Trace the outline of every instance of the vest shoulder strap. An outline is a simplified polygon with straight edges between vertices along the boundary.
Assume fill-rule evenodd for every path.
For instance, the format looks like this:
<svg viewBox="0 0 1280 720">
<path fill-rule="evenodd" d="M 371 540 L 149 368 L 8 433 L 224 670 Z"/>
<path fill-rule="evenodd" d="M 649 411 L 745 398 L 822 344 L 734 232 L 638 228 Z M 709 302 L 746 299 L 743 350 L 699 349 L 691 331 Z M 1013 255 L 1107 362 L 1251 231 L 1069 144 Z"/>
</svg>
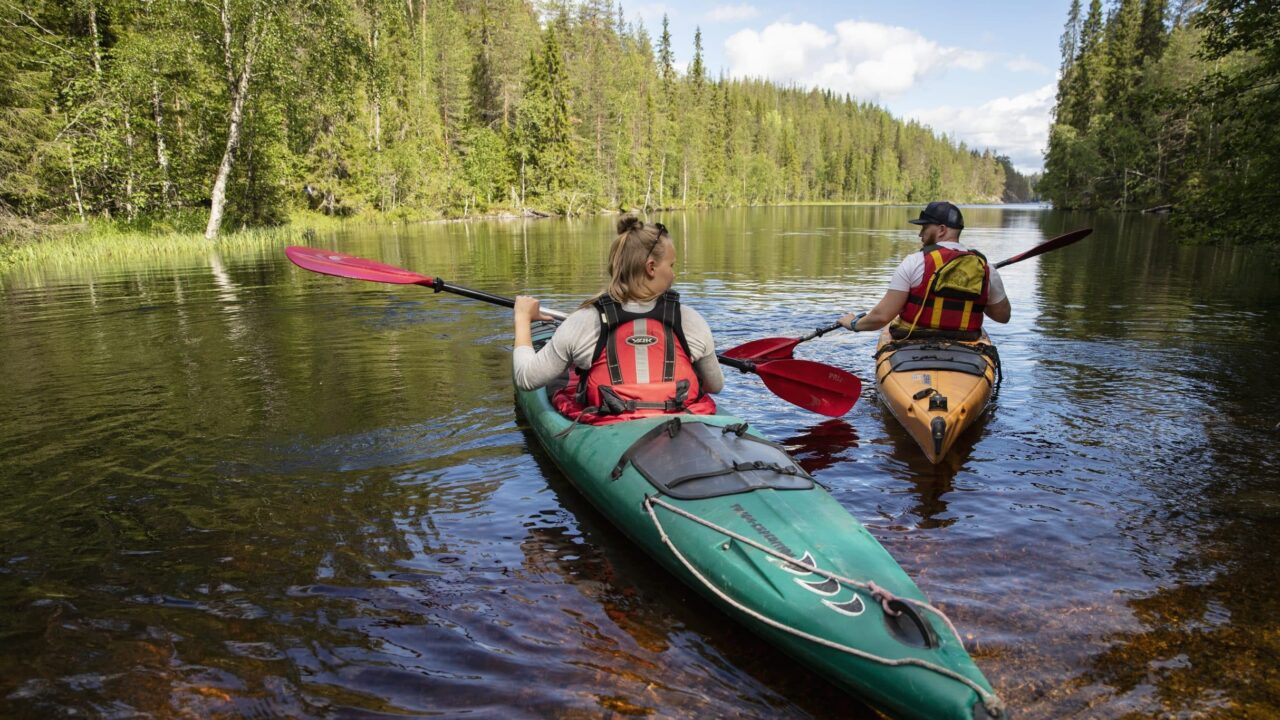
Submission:
<svg viewBox="0 0 1280 720">
<path fill-rule="evenodd" d="M 981 259 L 984 264 L 989 264 L 989 261 L 983 253 L 975 249 L 969 248 L 962 250 L 958 250 L 954 248 L 947 248 L 937 244 L 932 243 L 921 247 L 920 253 L 927 255 L 932 252 L 943 250 L 961 255 L 970 254 L 975 255 Z"/>
<path fill-rule="evenodd" d="M 598 358 L 610 339 L 613 329 L 624 322 L 639 319 L 656 319 L 671 328 L 686 354 L 691 356 L 688 343 L 683 329 L 678 292 L 674 290 L 668 290 L 660 296 L 651 310 L 641 313 L 628 312 L 611 296 L 605 293 L 594 302 L 601 323 L 599 336 L 592 357 Z"/>
</svg>

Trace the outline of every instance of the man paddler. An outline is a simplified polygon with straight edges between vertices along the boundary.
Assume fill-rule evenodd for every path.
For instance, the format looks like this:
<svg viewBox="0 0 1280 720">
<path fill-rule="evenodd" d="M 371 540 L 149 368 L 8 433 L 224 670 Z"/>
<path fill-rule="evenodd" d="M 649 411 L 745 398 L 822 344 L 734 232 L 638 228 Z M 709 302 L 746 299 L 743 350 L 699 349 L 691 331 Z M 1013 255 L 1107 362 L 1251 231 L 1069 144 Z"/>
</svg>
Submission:
<svg viewBox="0 0 1280 720">
<path fill-rule="evenodd" d="M 958 340 L 974 340 L 979 339 L 984 315 L 999 323 L 1007 323 L 1011 315 L 1011 307 L 999 274 L 980 253 L 961 244 L 958 239 L 965 225 L 960 209 L 950 202 L 936 201 L 928 204 L 918 218 L 907 221 L 920 227 L 921 250 L 906 257 L 897 268 L 882 299 L 870 311 L 858 314 L 850 313 L 839 318 L 840 325 L 853 331 L 875 331 L 891 323 L 890 331 L 895 339 L 940 337 Z"/>
</svg>

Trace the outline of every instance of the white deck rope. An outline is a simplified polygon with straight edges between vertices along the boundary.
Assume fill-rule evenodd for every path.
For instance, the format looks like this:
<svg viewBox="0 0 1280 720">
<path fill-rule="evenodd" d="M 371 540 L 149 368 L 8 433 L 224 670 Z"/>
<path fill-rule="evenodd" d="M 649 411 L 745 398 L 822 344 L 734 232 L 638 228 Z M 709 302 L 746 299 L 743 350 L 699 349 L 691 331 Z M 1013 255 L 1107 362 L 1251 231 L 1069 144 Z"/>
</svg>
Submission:
<svg viewBox="0 0 1280 720">
<path fill-rule="evenodd" d="M 881 599 L 887 592 L 874 584 L 843 577 L 831 572 L 809 565 L 668 503 L 656 496 L 646 496 L 644 504 L 663 542 L 690 573 L 719 598 L 741 612 L 771 627 L 823 646 L 883 665 L 893 667 L 910 665 L 920 667 L 961 683 L 975 691 L 989 712 L 998 717 L 1004 713 L 1003 703 L 998 697 L 970 678 L 955 671 L 918 658 L 886 658 L 814 635 L 776 620 L 745 606 L 729 596 L 699 572 L 684 556 L 669 538 L 654 509 L 655 505 L 759 550 L 797 567 L 801 567 L 838 582 L 864 590 Z M 959 642 L 963 643 L 951 622 L 942 611 L 928 604 L 909 598 L 895 598 L 930 611 L 941 618 Z"/>
<path fill-rule="evenodd" d="M 740 542 L 744 543 L 776 558 L 838 582 L 867 591 L 875 598 L 883 600 L 895 599 L 911 604 L 936 615 L 941 619 L 958 642 L 964 643 L 950 619 L 944 612 L 928 603 L 905 597 L 899 597 L 882 588 L 872 581 L 865 582 L 845 577 L 818 567 L 809 565 L 765 545 L 727 529 L 664 501 L 658 495 L 648 498 L 652 503 Z M 890 614 L 886 606 L 885 611 Z"/>
</svg>

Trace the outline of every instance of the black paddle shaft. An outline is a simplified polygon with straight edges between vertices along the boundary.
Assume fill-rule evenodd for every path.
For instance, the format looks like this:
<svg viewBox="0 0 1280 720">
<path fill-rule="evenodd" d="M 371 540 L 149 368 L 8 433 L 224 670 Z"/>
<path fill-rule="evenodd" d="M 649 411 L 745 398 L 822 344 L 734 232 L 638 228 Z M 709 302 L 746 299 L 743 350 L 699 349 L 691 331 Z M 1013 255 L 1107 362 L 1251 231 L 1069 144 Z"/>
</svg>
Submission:
<svg viewBox="0 0 1280 720">
<path fill-rule="evenodd" d="M 448 292 L 496 305 L 512 308 L 515 304 L 514 299 L 473 289 L 450 284 L 437 277 L 431 279 L 431 283 L 420 283 L 431 288 L 436 292 Z M 562 321 L 568 316 L 564 313 L 553 310 L 542 308 L 543 313 L 556 319 Z"/>
<path fill-rule="evenodd" d="M 756 363 L 748 360 L 742 360 L 728 357 L 722 354 L 718 354 L 717 357 L 720 364 L 734 368 L 744 373 L 756 373 Z"/>
<path fill-rule="evenodd" d="M 798 338 L 797 343 L 802 342 L 816 338 L 843 327 L 840 323 L 837 322 L 830 325 L 818 328 L 810 333 Z"/>
</svg>

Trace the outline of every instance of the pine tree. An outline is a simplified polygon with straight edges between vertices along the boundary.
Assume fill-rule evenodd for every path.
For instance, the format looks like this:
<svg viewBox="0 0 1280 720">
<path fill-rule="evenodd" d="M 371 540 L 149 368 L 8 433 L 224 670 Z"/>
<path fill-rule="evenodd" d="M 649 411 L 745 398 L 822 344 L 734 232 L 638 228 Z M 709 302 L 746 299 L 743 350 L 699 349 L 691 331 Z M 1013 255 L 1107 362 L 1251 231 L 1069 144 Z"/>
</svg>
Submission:
<svg viewBox="0 0 1280 720">
<path fill-rule="evenodd" d="M 1076 63 L 1081 31 L 1080 0 L 1072 0 L 1064 30 L 1060 40 L 1061 61 L 1060 66 L 1060 79 L 1058 85 L 1054 115 L 1058 120 L 1070 123 L 1071 119 L 1066 117 L 1069 98 L 1067 93 L 1075 87 L 1075 74 L 1079 72 Z"/>
<path fill-rule="evenodd" d="M 1212 69 L 1207 78 L 1191 95 L 1191 101 L 1203 110 L 1212 130 L 1203 142 L 1206 158 L 1196 183 L 1185 189 L 1183 198 L 1195 211 L 1183 222 L 1214 239 L 1230 239 L 1236 242 L 1276 242 L 1267 214 L 1254 212 L 1255 208 L 1268 207 L 1280 200 L 1280 141 L 1275 130 L 1275 120 L 1280 114 L 1280 15 L 1274 1 L 1208 0 L 1193 24 L 1204 33 L 1201 53 Z"/>
<path fill-rule="evenodd" d="M 1140 72 L 1142 56 L 1139 52 L 1139 34 L 1141 30 L 1142 10 L 1142 0 L 1120 0 L 1119 6 L 1108 24 L 1105 31 L 1106 71 L 1103 81 L 1103 100 L 1108 103 L 1110 111 L 1125 112 L 1132 110 L 1127 100 L 1136 84 Z"/>
<path fill-rule="evenodd" d="M 1137 43 L 1138 49 L 1144 65 L 1158 60 L 1163 51 L 1167 36 L 1165 25 L 1165 17 L 1167 13 L 1167 0 L 1143 0 L 1142 9 L 1141 26 Z"/>
<path fill-rule="evenodd" d="M 672 139 L 669 130 L 676 105 L 675 98 L 675 85 L 676 77 L 668 17 L 664 13 L 657 57 L 661 83 L 661 93 L 654 118 L 656 151 L 659 166 L 657 171 L 656 192 L 656 201 L 659 207 L 664 207 L 668 203 L 667 186 L 667 177 L 672 151 Z"/>
<path fill-rule="evenodd" d="M 660 36 L 660 42 L 658 56 L 658 62 L 664 94 L 669 95 L 675 80 L 674 59 L 672 48 L 668 16 L 664 14 L 662 22 L 662 32 Z"/>
<path fill-rule="evenodd" d="M 690 64 L 688 72 L 688 79 L 693 85 L 696 95 L 700 95 L 703 87 L 706 82 L 706 72 L 704 64 L 703 55 L 702 33 L 699 27 L 695 28 L 694 43 L 694 57 Z"/>
<path fill-rule="evenodd" d="M 552 24 L 543 33 L 544 43 L 541 53 L 531 54 L 526 91 L 517 114 L 514 149 L 522 187 L 553 203 L 563 202 L 560 192 L 573 184 L 576 162 L 570 127 L 563 60 L 555 28 Z"/>
<path fill-rule="evenodd" d="M 453 0 L 434 0 L 429 4 L 428 24 L 432 33 L 432 44 L 436 54 L 434 65 L 435 73 L 436 94 L 445 140 L 451 150 L 456 151 L 471 113 L 471 85 L 469 81 L 474 69 L 474 62 L 464 19 Z"/>
<path fill-rule="evenodd" d="M 1078 129 L 1087 127 L 1089 118 L 1098 105 L 1105 59 L 1101 51 L 1104 31 L 1101 0 L 1091 0 L 1088 13 L 1081 26 L 1080 37 L 1077 54 L 1072 66 L 1074 72 L 1064 76 L 1066 89 L 1058 106 L 1058 117 L 1061 122 Z"/>
<path fill-rule="evenodd" d="M 0 34 L 0 122 L 7 130 L 0 134 L 0 239 L 6 233 L 3 224 L 6 215 L 32 214 L 57 201 L 51 196 L 50 177 L 64 175 L 66 167 L 41 159 L 65 156 L 65 152 L 51 146 L 60 129 L 55 117 L 44 109 L 54 106 L 53 75 L 47 54 L 68 54 L 68 48 L 45 39 L 43 43 L 28 33 L 7 30 Z M 22 27 L 22 20 L 12 7 L 0 7 L 0 20 L 10 27 Z"/>
<path fill-rule="evenodd" d="M 487 9 L 482 7 L 479 27 L 477 33 L 478 46 L 474 55 L 471 77 L 472 108 L 475 122 L 480 125 L 495 128 L 503 126 L 504 118 L 500 85 L 494 67 L 494 22 Z"/>
<path fill-rule="evenodd" d="M 1081 24 L 1081 9 L 1080 0 L 1072 0 L 1068 15 L 1060 41 L 1060 50 L 1061 58 L 1060 69 L 1063 75 L 1072 67 L 1076 58 L 1077 49 L 1080 42 Z"/>
</svg>

